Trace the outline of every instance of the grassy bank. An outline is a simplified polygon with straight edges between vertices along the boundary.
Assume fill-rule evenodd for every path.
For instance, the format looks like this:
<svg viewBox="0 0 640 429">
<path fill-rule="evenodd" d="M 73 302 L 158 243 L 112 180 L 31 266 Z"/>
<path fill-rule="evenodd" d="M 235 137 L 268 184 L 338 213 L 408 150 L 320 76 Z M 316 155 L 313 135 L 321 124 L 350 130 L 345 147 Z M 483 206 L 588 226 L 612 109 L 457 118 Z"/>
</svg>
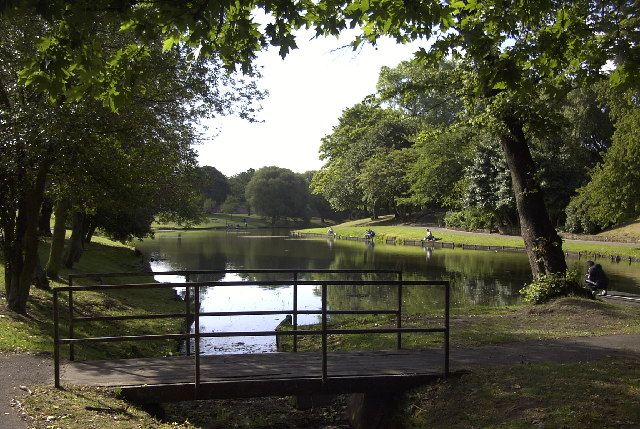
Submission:
<svg viewBox="0 0 640 429">
<path fill-rule="evenodd" d="M 28 316 L 24 317 L 8 312 L 3 305 L 0 311 L 0 351 L 11 352 L 51 352 L 53 339 L 52 308 L 52 292 L 32 288 L 28 306 Z M 173 292 L 168 289 L 134 291 L 84 292 L 74 294 L 75 307 L 79 314 L 86 316 L 95 315 L 112 315 L 179 312 L 183 310 L 183 304 L 175 299 Z M 142 257 L 134 252 L 133 248 L 97 236 L 87 247 L 79 263 L 71 270 L 63 270 L 60 277 L 65 278 L 71 273 L 87 273 L 135 271 L 145 270 L 147 267 Z M 150 333 L 179 332 L 182 327 L 182 321 L 175 319 L 161 320 L 121 321 L 77 323 L 75 329 L 75 337 Z M 158 354 L 162 355 L 175 353 L 176 345 L 174 341 L 156 342 L 130 342 L 87 345 L 75 347 L 78 359 L 88 359 L 110 357 L 146 356 Z M 67 303 L 66 294 L 62 294 L 61 334 L 67 336 L 66 309 Z M 134 279 L 115 279 L 113 283 L 153 281 L 152 277 L 137 277 Z M 0 300 L 4 301 L 4 270 L 0 267 Z M 40 250 L 43 261 L 48 251 L 48 243 L 43 243 Z M 66 281 L 50 281 L 53 288 L 66 285 Z M 96 279 L 88 280 L 77 280 L 74 284 L 84 284 L 95 283 Z M 67 353 L 68 347 L 62 347 L 63 357 Z"/>
<path fill-rule="evenodd" d="M 569 297 L 557 300 L 547 304 L 532 306 L 524 304 L 505 307 L 483 307 L 479 309 L 466 309 L 452 313 L 450 322 L 452 347 L 465 347 L 523 341 L 554 339 L 572 337 L 640 333 L 640 306 L 624 306 L 612 304 L 603 301 Z M 383 335 L 354 334 L 328 336 L 329 350 L 390 349 L 395 347 L 395 334 Z M 328 324 L 337 329 L 358 329 L 380 327 L 395 327 L 395 318 L 367 316 L 358 318 L 348 317 Z M 408 348 L 418 348 L 438 346 L 442 345 L 442 334 L 404 334 L 402 344 Z M 403 327 L 443 327 L 443 319 L 441 315 L 414 315 L 403 318 Z M 313 336 L 306 336 L 298 338 L 298 347 L 302 350 L 321 350 L 320 338 Z M 287 351 L 291 349 L 291 337 L 282 337 L 281 341 Z M 312 329 L 320 329 L 319 325 L 313 325 Z"/>
<path fill-rule="evenodd" d="M 337 236 L 363 237 L 367 229 L 372 228 L 376 233 L 375 242 L 383 242 L 387 239 L 395 239 L 400 244 L 406 240 L 422 240 L 425 236 L 426 227 L 421 227 L 401 225 L 351 226 L 347 224 L 341 224 L 332 227 Z M 507 236 L 496 234 L 477 234 L 439 229 L 433 234 L 443 242 L 452 243 L 459 245 L 502 246 L 524 248 L 524 243 L 521 237 Z M 609 255 L 640 258 L 640 246 L 616 245 L 605 242 L 599 243 L 589 243 L 567 240 L 563 243 L 563 250 L 571 252 L 580 252 L 588 254 Z M 326 228 L 309 228 L 299 230 L 300 233 L 307 233 L 326 234 Z"/>
<path fill-rule="evenodd" d="M 269 228 L 274 227 L 268 219 L 258 215 L 216 213 L 216 214 L 207 216 L 202 222 L 186 224 L 180 224 L 173 222 L 165 222 L 157 221 L 152 224 L 153 229 L 157 230 L 166 229 L 210 229 L 232 227 L 237 227 L 244 228 L 246 223 L 246 228 Z M 290 228 L 301 227 L 302 222 L 285 219 L 276 221 L 275 227 L 283 227 Z M 310 225 L 320 227 L 326 225 L 318 218 L 312 218 L 309 222 Z"/>
<path fill-rule="evenodd" d="M 446 382 L 414 391 L 406 401 L 405 422 L 408 428 L 468 428 L 472 427 L 529 428 L 588 428 L 637 427 L 640 423 L 640 409 L 637 405 L 640 398 L 640 358 L 614 357 L 610 360 L 585 363 L 581 362 L 566 364 L 533 364 L 498 367 L 490 371 L 480 371 Z"/>
</svg>

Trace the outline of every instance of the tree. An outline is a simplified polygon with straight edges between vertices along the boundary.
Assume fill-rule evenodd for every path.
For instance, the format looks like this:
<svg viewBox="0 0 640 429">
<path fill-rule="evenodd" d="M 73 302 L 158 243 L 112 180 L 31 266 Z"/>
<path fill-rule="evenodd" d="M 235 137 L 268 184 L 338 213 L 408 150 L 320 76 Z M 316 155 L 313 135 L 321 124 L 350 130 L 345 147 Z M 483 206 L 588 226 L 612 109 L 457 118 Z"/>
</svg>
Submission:
<svg viewBox="0 0 640 429">
<path fill-rule="evenodd" d="M 377 97 L 384 102 L 388 103 L 393 107 L 401 110 L 412 116 L 418 117 L 427 124 L 438 126 L 451 125 L 457 121 L 464 108 L 460 91 L 464 87 L 461 79 L 462 75 L 457 69 L 460 65 L 450 60 L 445 60 L 440 63 L 432 66 L 426 65 L 418 61 L 404 61 L 394 68 L 382 67 L 377 84 Z"/>
<path fill-rule="evenodd" d="M 222 206 L 222 211 L 226 213 L 234 213 L 246 211 L 248 215 L 251 215 L 251 207 L 245 196 L 247 184 L 250 182 L 255 173 L 255 169 L 251 168 L 246 171 L 242 172 L 230 177 L 228 180 L 229 184 L 229 192 Z"/>
<path fill-rule="evenodd" d="M 129 45 L 103 67 L 88 67 L 101 62 L 89 47 L 95 35 L 86 11 L 99 12 L 111 11 L 123 25 L 123 30 L 138 31 L 140 38 L 163 32 L 166 48 L 182 43 L 208 55 L 216 50 L 230 67 L 238 62 L 246 69 L 258 50 L 270 43 L 279 47 L 282 56 L 295 46 L 294 30 L 309 25 L 319 34 L 337 34 L 350 27 L 360 26 L 362 33 L 355 37 L 354 46 L 366 42 L 375 43 L 380 36 L 389 35 L 402 42 L 434 36 L 435 41 L 419 55 L 429 61 L 438 61 L 450 54 L 463 59 L 473 73 L 469 76 L 470 101 L 483 107 L 487 120 L 495 120 L 502 128 L 500 140 L 511 175 L 525 245 L 534 276 L 566 272 L 566 265 L 560 239 L 549 220 L 531 151 L 529 130 L 545 122 L 544 107 L 563 99 L 572 87 L 601 76 L 609 59 L 615 67 L 608 77 L 616 85 L 632 82 L 637 88 L 640 72 L 640 33 L 637 28 L 637 5 L 635 1 L 579 0 L 571 3 L 542 1 L 508 2 L 492 0 L 407 2 L 403 0 L 391 0 L 383 2 L 343 1 L 295 2 L 291 0 L 265 3 L 249 1 L 240 4 L 231 1 L 139 4 L 133 1 L 107 0 L 95 2 L 59 0 L 48 8 L 42 8 L 38 0 L 17 3 L 9 2 L 0 10 L 18 13 L 35 6 L 46 18 L 63 21 L 40 45 L 40 51 L 22 74 L 24 81 L 39 85 L 50 94 L 67 97 L 92 91 L 107 102 L 114 103 L 117 94 L 126 93 L 127 84 L 120 84 L 124 91 L 112 91 L 112 82 L 127 82 L 124 64 L 135 62 L 143 45 Z M 255 9 L 265 10 L 268 23 L 262 32 L 255 19 Z M 100 80 L 85 70 L 93 70 L 104 75 Z"/>
<path fill-rule="evenodd" d="M 194 124 L 199 117 L 228 113 L 238 107 L 246 113 L 253 95 L 261 96 L 254 85 L 242 79 L 238 81 L 221 70 L 221 65 L 209 58 L 187 60 L 187 51 L 178 49 L 163 52 L 161 44 L 148 40 L 145 56 L 138 60 L 130 93 L 120 100 L 119 113 L 89 97 L 80 98 L 72 104 L 46 98 L 32 86 L 20 85 L 18 73 L 35 55 L 35 41 L 51 29 L 48 23 L 28 14 L 10 19 L 4 15 L 0 19 L 5 42 L 0 49 L 0 91 L 2 102 L 0 106 L 0 139 L 2 146 L 0 153 L 1 207 L 0 218 L 8 307 L 19 313 L 25 313 L 34 270 L 38 265 L 38 219 L 47 186 L 53 189 L 58 198 L 76 197 L 69 207 L 75 222 L 69 261 L 77 259 L 82 240 L 88 238 L 93 227 L 84 221 L 88 216 L 98 221 L 106 209 L 112 211 L 101 219 L 113 220 L 116 203 L 132 209 L 128 212 L 136 222 L 119 222 L 110 224 L 120 237 L 138 235 L 144 218 L 147 226 L 154 213 L 170 212 L 177 216 L 186 215 L 187 201 L 172 205 L 172 196 L 188 195 L 191 187 L 182 187 L 177 179 L 189 170 L 194 151 L 189 146 L 197 140 Z M 92 25 L 101 28 L 102 39 L 95 41 L 94 48 L 108 55 L 127 41 L 126 36 L 97 18 Z M 51 258 L 51 274 L 55 275 L 61 259 L 59 254 Z M 53 251 L 60 251 L 64 233 L 54 237 Z M 108 223 L 103 221 L 103 227 L 108 230 Z"/>
<path fill-rule="evenodd" d="M 498 226 L 513 226 L 516 221 L 515 203 L 511 183 L 511 177 L 499 145 L 499 141 L 493 136 L 485 134 L 481 136 L 482 142 L 475 148 L 475 155 L 471 164 L 467 167 L 465 174 L 468 185 L 468 192 L 466 196 L 467 205 L 493 213 Z"/>
<path fill-rule="evenodd" d="M 358 182 L 363 194 L 362 200 L 368 207 L 373 219 L 376 219 L 380 209 L 385 209 L 393 212 L 396 216 L 400 217 L 398 201 L 407 195 L 410 186 L 405 173 L 408 167 L 413 160 L 413 152 L 407 149 L 401 150 L 379 151 L 366 161 L 358 177 Z"/>
<path fill-rule="evenodd" d="M 416 143 L 413 149 L 416 154 L 416 160 L 407 170 L 407 179 L 410 184 L 409 194 L 403 201 L 422 207 L 433 205 L 448 208 L 458 208 L 466 190 L 465 185 L 462 181 L 465 169 L 470 164 L 472 153 L 472 134 L 469 129 L 463 126 L 451 126 L 453 127 L 430 129 L 423 131 L 416 137 Z"/>
<path fill-rule="evenodd" d="M 307 171 L 302 174 L 307 184 L 309 191 L 309 207 L 312 214 L 314 216 L 320 217 L 322 223 L 324 223 L 326 219 L 330 219 L 337 220 L 338 216 L 335 210 L 332 209 L 331 205 L 322 195 L 314 194 L 311 192 L 313 179 L 317 171 Z"/>
<path fill-rule="evenodd" d="M 640 162 L 640 138 L 638 131 L 640 124 L 640 109 L 636 109 L 628 113 L 617 122 L 612 145 L 605 155 L 602 163 L 593 170 L 590 182 L 578 190 L 578 194 L 571 202 L 567 208 L 568 228 L 573 231 L 592 233 L 628 221 L 636 220 L 640 213 L 640 173 L 637 167 Z"/>
<path fill-rule="evenodd" d="M 226 199 L 229 192 L 229 180 L 218 170 L 214 167 L 210 166 L 199 167 L 199 178 L 198 182 L 199 192 L 203 195 L 205 206 L 211 210 L 216 207 L 219 207 Z"/>
<path fill-rule="evenodd" d="M 312 188 L 314 193 L 322 195 L 329 201 L 334 209 L 354 211 L 366 209 L 375 217 L 375 202 L 378 198 L 371 188 L 366 196 L 362 185 L 363 181 L 358 178 L 368 162 L 378 154 L 410 147 L 411 143 L 410 137 L 419 129 L 417 121 L 394 109 L 382 108 L 369 100 L 365 101 L 345 110 L 331 134 L 323 137 L 319 156 L 327 162 L 314 177 Z M 387 197 L 379 202 L 388 205 L 394 199 Z"/>
<path fill-rule="evenodd" d="M 297 218 L 307 218 L 308 190 L 307 183 L 302 176 L 287 169 L 272 166 L 262 168 L 256 171 L 246 188 L 246 199 L 257 214 L 270 217 L 272 225 L 280 218 L 284 217 Z"/>
</svg>

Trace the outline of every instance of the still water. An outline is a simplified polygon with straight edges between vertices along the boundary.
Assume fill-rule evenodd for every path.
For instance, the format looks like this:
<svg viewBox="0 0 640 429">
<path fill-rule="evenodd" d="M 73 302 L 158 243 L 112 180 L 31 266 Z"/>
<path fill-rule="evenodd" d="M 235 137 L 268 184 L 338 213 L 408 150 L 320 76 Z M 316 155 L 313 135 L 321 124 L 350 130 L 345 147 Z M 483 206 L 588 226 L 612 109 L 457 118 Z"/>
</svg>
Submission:
<svg viewBox="0 0 640 429">
<path fill-rule="evenodd" d="M 162 232 L 136 245 L 150 260 L 154 272 L 185 269 L 379 269 L 401 270 L 405 279 L 450 280 L 452 313 L 458 308 L 507 305 L 519 302 L 518 290 L 531 279 L 526 254 L 454 249 L 423 249 L 418 247 L 386 245 L 327 239 L 292 239 L 285 230 L 214 231 Z M 209 287 L 201 290 L 201 312 L 292 309 L 292 286 L 255 286 L 250 281 L 290 279 L 290 275 L 257 274 L 253 275 L 227 274 L 227 277 L 202 275 L 190 280 L 240 280 L 248 282 L 246 286 Z M 328 305 L 330 309 L 393 309 L 397 298 L 395 288 L 349 286 L 329 288 Z M 284 319 L 282 315 L 266 316 L 200 317 L 201 332 L 272 330 Z M 275 337 L 236 337 L 232 338 L 210 338 L 203 340 L 201 348 L 205 354 L 275 352 Z M 403 296 L 404 312 L 441 314 L 445 296 L 440 288 L 406 287 Z M 609 276 L 612 290 L 640 293 L 640 264 L 616 263 L 604 260 L 600 261 Z M 299 309 L 318 310 L 321 306 L 319 290 L 314 286 L 299 286 Z M 585 272 L 585 260 L 569 259 L 570 268 Z M 299 324 L 319 322 L 318 315 L 299 315 Z M 183 278 L 157 274 L 156 281 L 184 282 Z M 310 274 L 299 279 L 320 279 L 318 275 Z M 372 279 L 370 274 L 347 278 Z"/>
</svg>

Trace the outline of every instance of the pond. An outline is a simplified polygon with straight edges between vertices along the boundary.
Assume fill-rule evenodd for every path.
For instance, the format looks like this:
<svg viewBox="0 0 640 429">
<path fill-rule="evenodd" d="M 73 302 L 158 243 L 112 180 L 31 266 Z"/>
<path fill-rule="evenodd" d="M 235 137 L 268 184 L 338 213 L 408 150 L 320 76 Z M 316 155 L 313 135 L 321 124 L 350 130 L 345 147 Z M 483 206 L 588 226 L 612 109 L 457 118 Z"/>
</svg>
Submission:
<svg viewBox="0 0 640 429">
<path fill-rule="evenodd" d="M 532 278 L 525 253 L 482 251 L 455 249 L 424 249 L 419 247 L 387 245 L 328 239 L 300 239 L 290 237 L 288 230 L 254 230 L 159 232 L 155 238 L 138 243 L 137 247 L 148 257 L 155 272 L 186 269 L 363 269 L 402 270 L 404 279 L 450 280 L 452 315 L 461 308 L 510 305 L 519 302 L 519 289 Z M 289 279 L 292 275 L 254 274 L 228 274 L 225 278 L 203 274 L 190 280 L 240 280 L 248 282 L 246 286 L 209 287 L 201 290 L 201 311 L 211 312 L 220 311 L 286 310 L 292 308 L 292 285 L 263 287 L 251 285 L 251 281 Z M 328 295 L 328 307 L 335 310 L 364 309 L 394 309 L 397 295 L 395 288 L 354 286 L 350 287 L 330 287 Z M 266 316 L 200 317 L 201 332 L 272 330 L 282 321 L 283 315 Z M 272 352 L 276 350 L 275 337 L 203 338 L 201 348 L 205 354 Z M 405 288 L 403 303 L 405 313 L 442 313 L 444 297 L 442 289 L 417 287 Z M 599 259 L 611 279 L 611 289 L 640 294 L 640 264 L 617 263 Z M 299 286 L 299 309 L 316 310 L 321 306 L 320 292 L 313 286 Z M 585 260 L 568 259 L 569 266 L 584 275 Z M 299 324 L 317 323 L 318 315 L 299 315 Z M 156 275 L 156 281 L 184 282 L 182 277 Z M 319 279 L 318 275 L 310 274 L 299 279 Z M 365 277 L 349 275 L 349 279 Z"/>
</svg>

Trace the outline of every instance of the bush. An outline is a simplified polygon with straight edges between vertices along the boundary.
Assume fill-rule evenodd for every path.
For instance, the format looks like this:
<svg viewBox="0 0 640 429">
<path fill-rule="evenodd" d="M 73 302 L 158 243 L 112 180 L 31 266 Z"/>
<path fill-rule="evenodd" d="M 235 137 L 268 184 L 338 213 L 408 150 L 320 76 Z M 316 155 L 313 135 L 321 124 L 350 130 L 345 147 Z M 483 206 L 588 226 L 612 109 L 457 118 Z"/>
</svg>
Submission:
<svg viewBox="0 0 640 429">
<path fill-rule="evenodd" d="M 566 215 L 565 228 L 566 231 L 574 233 L 582 233 L 593 234 L 604 229 L 604 226 L 594 219 L 593 213 L 593 204 L 589 199 L 587 193 L 583 192 L 579 192 L 578 195 L 573 198 L 565 210 Z"/>
<path fill-rule="evenodd" d="M 568 271 L 564 274 L 553 273 L 541 276 L 534 280 L 519 291 L 525 302 L 533 304 L 538 304 L 546 302 L 554 298 L 571 294 L 585 295 L 585 289 L 581 287 L 578 279 L 578 275 L 577 271 Z"/>
<path fill-rule="evenodd" d="M 481 230 L 495 230 L 497 226 L 495 216 L 491 213 L 474 207 L 470 207 L 456 212 L 447 212 L 444 218 L 445 225 L 450 228 L 464 229 L 468 231 Z"/>
</svg>

